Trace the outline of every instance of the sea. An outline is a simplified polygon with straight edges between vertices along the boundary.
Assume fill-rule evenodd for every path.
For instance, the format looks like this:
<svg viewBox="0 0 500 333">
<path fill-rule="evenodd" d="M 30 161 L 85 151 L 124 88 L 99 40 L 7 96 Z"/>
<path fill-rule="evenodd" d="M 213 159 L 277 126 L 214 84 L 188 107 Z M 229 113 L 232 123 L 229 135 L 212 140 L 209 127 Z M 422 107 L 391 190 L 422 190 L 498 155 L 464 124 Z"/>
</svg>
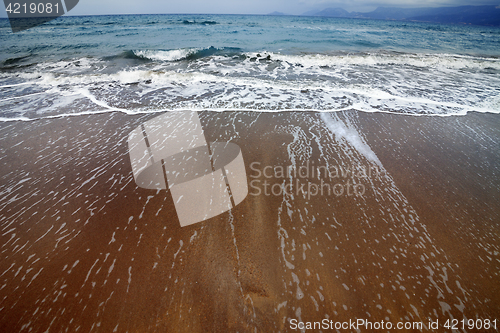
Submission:
<svg viewBox="0 0 500 333">
<path fill-rule="evenodd" d="M 500 149 L 500 28 L 393 21 L 287 16 L 217 15 L 123 15 L 62 17 L 34 28 L 13 34 L 7 18 L 0 20 L 0 332 L 304 332 L 296 322 L 327 322 L 332 332 L 350 322 L 404 323 L 406 330 L 444 332 L 447 325 L 463 332 L 497 330 L 500 308 L 499 278 L 500 270 Z M 168 162 L 186 182 L 174 184 L 166 173 Z M 205 171 L 187 172 L 189 164 L 206 166 Z M 231 158 L 217 156 L 220 147 L 227 147 Z M 424 323 L 419 330 L 406 324 Z M 367 328 L 357 332 L 379 331 Z"/>
<path fill-rule="evenodd" d="M 500 113 L 500 27 L 375 20 L 290 16 L 225 15 L 115 15 L 111 16 L 63 16 L 43 25 L 18 33 L 12 33 L 8 20 L 0 18 L 0 121 L 26 121 L 43 118 L 107 112 L 146 113 L 174 110 L 311 111 L 332 111 L 351 110 L 434 116 L 463 115 L 470 111 Z"/>
</svg>

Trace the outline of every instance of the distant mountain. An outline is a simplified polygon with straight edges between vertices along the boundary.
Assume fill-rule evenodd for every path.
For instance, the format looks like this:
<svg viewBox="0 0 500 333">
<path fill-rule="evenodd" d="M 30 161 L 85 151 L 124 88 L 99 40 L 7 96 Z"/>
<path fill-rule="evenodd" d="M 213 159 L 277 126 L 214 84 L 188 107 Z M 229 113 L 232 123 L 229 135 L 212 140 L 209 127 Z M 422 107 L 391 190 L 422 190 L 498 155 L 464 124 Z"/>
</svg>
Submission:
<svg viewBox="0 0 500 333">
<path fill-rule="evenodd" d="M 459 7 L 456 8 L 464 8 L 453 13 L 449 13 L 445 12 L 441 13 L 428 13 L 423 15 L 411 17 L 411 19 L 417 21 L 435 22 L 444 23 L 451 23 L 456 24 L 465 23 L 477 25 L 500 26 L 500 6 L 487 6 L 488 8 L 479 8 L 476 6 L 466 6 L 469 8 Z"/>
<path fill-rule="evenodd" d="M 326 8 L 326 9 L 319 11 L 315 16 L 334 17 L 350 17 L 350 13 L 347 11 L 341 8 Z"/>
<path fill-rule="evenodd" d="M 447 23 L 461 24 L 465 23 L 479 25 L 500 26 L 500 6 L 461 6 L 459 7 L 444 7 L 432 8 L 430 7 L 420 8 L 379 7 L 375 10 L 367 13 L 353 12 L 348 12 L 341 8 L 329 8 L 319 11 L 310 11 L 303 14 L 305 16 L 310 16 L 358 18 L 392 20 L 422 21 L 426 22 Z"/>
<path fill-rule="evenodd" d="M 317 16 L 315 15 L 321 11 L 319 10 L 312 10 L 308 11 L 300 15 L 301 16 Z"/>
<path fill-rule="evenodd" d="M 337 17 L 358 18 L 364 18 L 363 13 L 351 12 L 349 12 L 341 8 L 325 8 L 327 9 L 319 10 L 313 10 L 306 12 L 299 16 L 311 16 L 332 17 Z"/>
<path fill-rule="evenodd" d="M 408 8 L 386 7 L 379 7 L 375 10 L 367 13 L 362 13 L 365 18 L 377 19 L 390 20 L 405 20 L 416 16 L 427 15 L 433 13 L 438 13 L 442 8 Z"/>
<path fill-rule="evenodd" d="M 281 12 L 275 11 L 266 15 L 271 16 L 283 16 L 288 14 L 286 14 Z"/>
</svg>

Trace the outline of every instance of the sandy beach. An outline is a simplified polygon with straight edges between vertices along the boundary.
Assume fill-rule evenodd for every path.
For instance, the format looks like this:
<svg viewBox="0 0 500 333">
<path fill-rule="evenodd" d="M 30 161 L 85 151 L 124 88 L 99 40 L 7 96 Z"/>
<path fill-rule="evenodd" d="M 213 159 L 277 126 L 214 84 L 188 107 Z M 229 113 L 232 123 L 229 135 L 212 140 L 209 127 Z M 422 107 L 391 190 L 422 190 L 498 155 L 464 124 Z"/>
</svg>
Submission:
<svg viewBox="0 0 500 333">
<path fill-rule="evenodd" d="M 500 328 L 500 217 L 500 115 L 471 112 L 464 116 L 417 116 L 349 111 L 330 113 L 300 112 L 204 112 L 198 112 L 207 142 L 233 142 L 242 149 L 250 194 L 231 211 L 186 227 L 180 227 L 170 191 L 140 189 L 134 181 L 127 143 L 128 133 L 159 114 L 128 115 L 118 112 L 0 123 L 0 221 L 1 229 L 0 292 L 0 332 L 295 332 L 291 320 L 303 322 L 363 320 L 393 322 L 422 322 L 422 331 L 446 332 L 443 326 L 448 319 L 497 319 L 497 332 Z M 310 172 L 319 168 L 340 171 L 336 176 Z M 275 172 L 288 167 L 305 172 L 293 175 Z M 436 331 L 428 323 L 438 321 L 440 326 Z M 285 184 L 291 184 L 289 193 L 282 190 Z"/>
</svg>

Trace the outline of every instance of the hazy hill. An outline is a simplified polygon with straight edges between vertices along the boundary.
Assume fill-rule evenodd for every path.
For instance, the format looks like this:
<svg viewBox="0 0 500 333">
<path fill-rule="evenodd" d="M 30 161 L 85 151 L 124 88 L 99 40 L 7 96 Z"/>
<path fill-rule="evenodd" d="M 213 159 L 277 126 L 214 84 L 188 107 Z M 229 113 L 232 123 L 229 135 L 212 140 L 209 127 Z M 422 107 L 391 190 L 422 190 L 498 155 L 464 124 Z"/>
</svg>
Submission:
<svg viewBox="0 0 500 333">
<path fill-rule="evenodd" d="M 320 11 L 315 15 L 314 16 L 336 17 L 350 17 L 350 13 L 347 11 L 341 8 L 327 8 L 325 9 Z"/>
<path fill-rule="evenodd" d="M 275 11 L 266 15 L 271 16 L 283 16 L 288 14 L 286 14 L 281 12 Z"/>
<path fill-rule="evenodd" d="M 380 7 L 373 11 L 365 13 L 355 12 L 348 12 L 341 8 L 328 8 L 318 11 L 308 11 L 302 15 L 309 16 L 336 17 L 361 18 L 391 20 L 426 21 L 426 22 L 447 23 L 464 23 L 480 25 L 500 26 L 500 6 L 461 6 L 459 7 L 445 7 L 431 8 L 432 7 L 419 8 Z"/>
</svg>

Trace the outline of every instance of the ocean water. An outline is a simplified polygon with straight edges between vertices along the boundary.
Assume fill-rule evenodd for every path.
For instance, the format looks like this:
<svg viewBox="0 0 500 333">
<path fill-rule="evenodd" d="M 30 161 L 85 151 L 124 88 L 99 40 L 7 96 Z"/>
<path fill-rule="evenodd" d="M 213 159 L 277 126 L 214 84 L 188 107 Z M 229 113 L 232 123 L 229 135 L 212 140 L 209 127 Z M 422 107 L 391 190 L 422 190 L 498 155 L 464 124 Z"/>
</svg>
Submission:
<svg viewBox="0 0 500 333">
<path fill-rule="evenodd" d="M 114 16 L 61 17 L 44 25 L 13 35 L 6 19 L 0 20 L 0 115 L 1 121 L 26 120 L 65 115 L 115 111 L 130 113 L 159 112 L 167 110 L 247 110 L 271 111 L 304 110 L 328 111 L 349 110 L 444 116 L 462 114 L 472 111 L 498 113 L 500 109 L 500 29 L 491 27 L 333 18 L 220 15 L 124 15 Z"/>
<path fill-rule="evenodd" d="M 454 318 L 492 319 L 499 315 L 500 294 L 490 292 L 498 287 L 500 258 L 499 225 L 499 118 L 500 100 L 500 28 L 367 20 L 225 15 L 146 15 L 132 16 L 62 17 L 40 27 L 13 34 L 6 20 L 0 20 L 0 261 L 0 327 L 2 332 L 176 332 L 189 331 L 287 332 L 287 319 L 348 321 L 352 319 L 392 322 L 441 322 Z M 201 223 L 181 228 L 172 191 L 139 188 L 133 170 L 136 160 L 153 154 L 128 149 L 130 133 L 144 133 L 144 146 L 161 152 L 192 125 L 188 122 L 165 122 L 169 110 L 242 110 L 246 112 L 194 112 L 203 129 L 206 142 L 214 146 L 231 142 L 241 147 L 250 193 L 238 207 Z M 323 187 L 323 181 L 344 192 L 311 195 L 309 184 Z M 338 178 L 309 174 L 316 166 L 343 170 Z M 291 191 L 266 196 L 265 185 L 294 184 Z M 363 186 L 363 196 L 348 194 L 353 185 Z M 361 169 L 376 170 L 367 177 L 353 175 Z M 277 177 L 275 167 L 293 171 Z M 204 213 L 201 199 L 193 211 Z M 308 110 L 340 112 L 278 112 Z M 159 135 L 146 137 L 154 127 Z M 471 111 L 484 113 L 454 117 Z M 410 115 L 395 116 L 373 112 Z"/>
</svg>

